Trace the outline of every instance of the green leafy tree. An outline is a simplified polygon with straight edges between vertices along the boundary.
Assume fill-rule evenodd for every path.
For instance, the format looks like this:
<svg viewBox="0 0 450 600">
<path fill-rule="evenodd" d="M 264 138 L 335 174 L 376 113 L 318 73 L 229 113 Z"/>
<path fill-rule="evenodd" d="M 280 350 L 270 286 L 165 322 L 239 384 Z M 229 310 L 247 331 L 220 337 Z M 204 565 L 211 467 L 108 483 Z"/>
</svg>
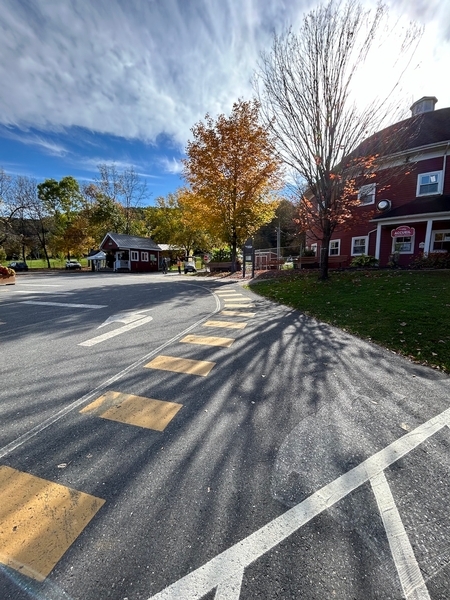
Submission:
<svg viewBox="0 0 450 600">
<path fill-rule="evenodd" d="M 98 246 L 106 234 L 110 231 L 118 233 L 124 233 L 126 221 L 124 210 L 121 204 L 106 194 L 101 188 L 94 184 L 89 184 L 82 189 L 84 200 L 84 210 L 90 225 L 90 234 Z"/>
<path fill-rule="evenodd" d="M 280 246 L 286 250 L 289 254 L 299 254 L 300 248 L 304 246 L 304 235 L 301 231 L 297 221 L 298 214 L 296 205 L 288 199 L 282 198 L 276 210 L 273 220 L 268 224 L 260 228 L 254 237 L 254 247 L 262 249 L 265 248 L 272 248 L 276 247 L 279 234 Z"/>
<path fill-rule="evenodd" d="M 192 213 L 191 205 L 189 201 L 190 192 L 185 189 L 180 189 L 173 193 L 168 194 L 166 198 L 160 197 L 156 199 L 156 206 L 152 213 L 153 224 L 152 233 L 152 237 L 159 243 L 166 243 L 178 249 L 183 249 L 186 256 L 190 256 L 193 250 L 204 249 L 210 248 L 212 243 L 210 236 L 205 232 L 205 228 L 198 221 Z"/>
<path fill-rule="evenodd" d="M 55 227 L 51 242 L 52 246 L 56 253 L 64 253 L 69 260 L 71 253 L 80 254 L 80 244 L 73 245 L 73 236 L 68 235 L 69 230 L 74 227 L 74 222 L 78 214 L 82 207 L 82 197 L 77 180 L 70 176 L 66 176 L 59 181 L 50 178 L 37 186 L 39 199 L 42 201 L 44 208 L 54 217 Z"/>
</svg>

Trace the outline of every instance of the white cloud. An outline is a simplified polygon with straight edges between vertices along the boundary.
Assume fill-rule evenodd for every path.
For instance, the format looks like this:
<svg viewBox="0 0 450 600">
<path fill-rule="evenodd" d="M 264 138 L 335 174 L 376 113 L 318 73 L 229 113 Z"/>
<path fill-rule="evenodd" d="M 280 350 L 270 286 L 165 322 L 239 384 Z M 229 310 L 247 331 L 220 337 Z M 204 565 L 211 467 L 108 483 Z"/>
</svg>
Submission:
<svg viewBox="0 0 450 600">
<path fill-rule="evenodd" d="M 174 158 L 161 157 L 160 162 L 165 173 L 174 174 L 181 174 L 183 169 L 183 165 L 180 161 Z"/>
<path fill-rule="evenodd" d="M 54 156 L 65 156 L 70 152 L 64 145 L 59 142 L 52 141 L 39 134 L 31 133 L 30 132 L 22 133 L 16 130 L 12 130 L 7 127 L 3 127 L 1 130 L 1 135 L 6 139 L 17 141 L 23 144 L 37 147 L 44 151 L 44 153 Z"/>
<path fill-rule="evenodd" d="M 93 2 L 35 0 L 3 0 L 0 15 L 0 82 L 0 120 L 3 124 L 57 131 L 63 127 L 79 126 L 94 131 L 153 142 L 161 132 L 170 135 L 183 147 L 190 134 L 190 127 L 207 113 L 228 112 L 236 98 L 252 96 L 251 77 L 261 50 L 270 47 L 272 32 L 297 22 L 304 9 L 313 6 L 311 0 L 159 0 L 97 0 Z M 422 65 L 417 72 L 417 80 L 412 82 L 418 90 L 427 89 L 426 95 L 438 95 L 440 108 L 450 104 L 450 92 L 445 90 L 445 77 L 436 77 L 436 65 L 447 63 L 450 56 L 448 2 L 397 0 L 392 2 L 393 7 L 428 24 L 433 33 L 429 48 L 424 49 Z M 430 69 L 434 78 L 425 77 Z"/>
<path fill-rule="evenodd" d="M 182 0 L 139 1 L 97 0 L 93 3 L 83 3 L 83 11 L 78 11 L 76 3 L 56 3 L 44 0 L 40 3 L 6 0 L 0 15 L 0 49 L 1 53 L 0 78 L 3 84 L 0 99 L 0 114 L 4 123 L 35 126 L 40 128 L 65 127 L 75 125 L 105 133 L 151 140 L 164 131 L 184 143 L 191 125 L 207 112 L 226 111 L 237 96 L 250 94 L 249 81 L 253 64 L 259 50 L 259 45 L 269 33 L 266 28 L 273 11 L 261 12 L 256 3 L 217 2 L 199 1 L 193 5 Z"/>
</svg>

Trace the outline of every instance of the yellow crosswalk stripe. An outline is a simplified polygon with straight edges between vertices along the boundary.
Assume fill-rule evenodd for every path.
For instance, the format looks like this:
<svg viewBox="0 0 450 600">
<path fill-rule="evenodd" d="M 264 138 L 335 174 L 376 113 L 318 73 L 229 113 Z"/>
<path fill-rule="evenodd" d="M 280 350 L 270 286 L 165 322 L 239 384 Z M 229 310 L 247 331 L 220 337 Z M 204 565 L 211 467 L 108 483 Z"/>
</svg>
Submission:
<svg viewBox="0 0 450 600">
<path fill-rule="evenodd" d="M 180 342 L 186 343 L 206 345 L 212 346 L 229 347 L 236 341 L 232 338 L 228 338 L 213 336 L 201 336 L 192 334 L 187 336 L 180 340 Z"/>
<path fill-rule="evenodd" d="M 251 318 L 257 315 L 256 314 L 255 312 L 234 311 L 230 310 L 223 310 L 219 313 L 222 315 L 229 316 L 239 316 Z"/>
<path fill-rule="evenodd" d="M 225 308 L 254 308 L 255 305 L 251 303 L 240 303 L 238 302 L 234 303 L 227 301 L 229 302 L 225 302 Z"/>
<path fill-rule="evenodd" d="M 104 503 L 103 499 L 40 478 L 5 466 L 0 466 L 0 562 L 37 581 L 43 581 L 63 555 L 87 525 Z"/>
<path fill-rule="evenodd" d="M 230 328 L 233 329 L 241 329 L 245 328 L 247 324 L 246 323 L 225 321 L 210 320 L 204 323 L 203 326 L 208 327 Z"/>
<path fill-rule="evenodd" d="M 207 376 L 216 363 L 208 361 L 202 361 L 183 358 L 160 355 L 144 366 L 148 368 L 163 370 L 181 373 L 203 376 Z"/>
<path fill-rule="evenodd" d="M 178 403 L 162 401 L 145 397 L 113 391 L 108 391 L 80 411 L 82 413 L 89 413 L 107 419 L 131 425 L 158 431 L 163 431 L 183 406 Z"/>
</svg>

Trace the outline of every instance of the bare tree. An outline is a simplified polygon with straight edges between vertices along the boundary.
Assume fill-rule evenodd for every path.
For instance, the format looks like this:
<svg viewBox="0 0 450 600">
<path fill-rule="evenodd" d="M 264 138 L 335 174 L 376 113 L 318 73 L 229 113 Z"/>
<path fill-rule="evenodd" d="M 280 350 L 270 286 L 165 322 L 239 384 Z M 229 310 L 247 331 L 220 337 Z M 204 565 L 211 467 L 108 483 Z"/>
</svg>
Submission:
<svg viewBox="0 0 450 600">
<path fill-rule="evenodd" d="M 376 171 L 378 157 L 399 141 L 400 132 L 386 140 L 383 152 L 362 155 L 355 151 L 364 139 L 378 131 L 395 117 L 398 98 L 394 98 L 394 91 L 398 90 L 400 81 L 411 60 L 421 36 L 421 30 L 413 24 L 402 30 L 399 23 L 391 28 L 387 7 L 379 3 L 375 10 L 367 10 L 356 0 L 348 0 L 345 4 L 339 0 L 332 0 L 305 15 L 298 34 L 290 30 L 274 36 L 271 50 L 262 55 L 255 81 L 255 87 L 261 106 L 261 114 L 274 136 L 280 157 L 290 170 L 293 195 L 298 197 L 300 210 L 299 218 L 304 227 L 313 231 L 322 244 L 321 279 L 328 279 L 328 255 L 330 239 L 336 227 L 341 226 L 353 216 L 355 207 L 359 204 L 354 191 L 359 176 Z M 397 77 L 393 79 L 393 86 L 383 97 L 370 100 L 366 106 L 362 105 L 361 90 L 357 85 L 360 72 L 364 69 L 370 53 L 377 51 L 380 40 L 391 38 L 395 34 L 399 44 L 399 53 L 396 58 Z"/>
<path fill-rule="evenodd" d="M 23 176 L 16 177 L 15 188 L 15 194 L 22 207 L 22 218 L 26 220 L 27 230 L 32 232 L 33 236 L 38 243 L 40 248 L 43 252 L 49 269 L 51 267 L 48 251 L 48 239 L 54 227 L 54 219 L 44 201 L 39 197 L 38 190 L 38 186 L 36 180 Z"/>
<path fill-rule="evenodd" d="M 119 203 L 123 206 L 125 215 L 125 233 L 128 234 L 132 233 L 133 218 L 135 211 L 141 204 L 145 200 L 149 197 L 146 181 L 142 179 L 132 166 L 120 171 L 114 163 L 112 164 L 102 164 L 98 165 L 99 172 L 100 176 L 96 182 L 97 186 L 105 197 L 115 202 Z"/>
<path fill-rule="evenodd" d="M 0 245 L 3 245 L 13 233 L 12 224 L 23 208 L 23 205 L 15 192 L 15 179 L 0 168 Z"/>
</svg>

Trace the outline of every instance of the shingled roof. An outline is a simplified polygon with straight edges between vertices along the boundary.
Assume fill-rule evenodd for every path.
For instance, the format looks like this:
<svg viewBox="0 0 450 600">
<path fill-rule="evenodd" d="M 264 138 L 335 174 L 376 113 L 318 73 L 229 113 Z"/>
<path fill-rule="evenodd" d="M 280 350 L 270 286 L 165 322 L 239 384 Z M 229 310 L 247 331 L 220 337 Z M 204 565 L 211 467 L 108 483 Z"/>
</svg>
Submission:
<svg viewBox="0 0 450 600">
<path fill-rule="evenodd" d="M 116 233 L 112 232 L 108 232 L 102 242 L 100 247 L 103 247 L 104 243 L 108 237 L 116 244 L 118 248 L 122 249 L 145 250 L 156 250 L 160 251 L 161 249 L 151 238 L 147 238 Z"/>
<path fill-rule="evenodd" d="M 368 156 L 376 154 L 386 155 L 393 153 L 404 152 L 442 142 L 450 141 L 450 107 L 422 113 L 394 124 L 380 131 L 363 141 L 350 156 Z"/>
</svg>

